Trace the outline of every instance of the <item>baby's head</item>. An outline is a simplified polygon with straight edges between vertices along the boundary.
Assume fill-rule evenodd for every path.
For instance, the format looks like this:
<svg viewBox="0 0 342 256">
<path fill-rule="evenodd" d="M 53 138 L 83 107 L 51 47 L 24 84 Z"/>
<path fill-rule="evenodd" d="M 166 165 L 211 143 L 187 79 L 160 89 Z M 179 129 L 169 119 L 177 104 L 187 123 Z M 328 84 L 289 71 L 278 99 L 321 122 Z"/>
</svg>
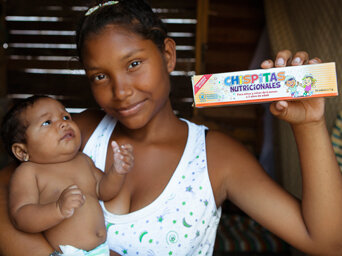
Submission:
<svg viewBox="0 0 342 256">
<path fill-rule="evenodd" d="M 53 163 L 65 161 L 72 159 L 77 153 L 81 144 L 80 136 L 80 132 L 77 126 L 71 119 L 70 115 L 59 101 L 53 99 L 47 96 L 33 96 L 24 100 L 10 109 L 4 117 L 1 128 L 1 136 L 7 151 L 13 157 L 20 162 L 24 162 L 28 161 L 38 163 Z"/>
<path fill-rule="evenodd" d="M 149 5 L 143 0 L 120 0 L 118 1 L 104 1 L 103 4 L 94 7 L 88 11 L 81 21 L 76 36 L 76 41 L 79 59 L 82 62 L 83 47 L 86 40 L 93 35 L 99 34 L 105 28 L 110 25 L 120 26 L 140 36 L 144 39 L 150 39 L 163 53 L 164 45 L 164 41 L 167 36 L 167 30 L 165 25 L 153 11 Z"/>
</svg>

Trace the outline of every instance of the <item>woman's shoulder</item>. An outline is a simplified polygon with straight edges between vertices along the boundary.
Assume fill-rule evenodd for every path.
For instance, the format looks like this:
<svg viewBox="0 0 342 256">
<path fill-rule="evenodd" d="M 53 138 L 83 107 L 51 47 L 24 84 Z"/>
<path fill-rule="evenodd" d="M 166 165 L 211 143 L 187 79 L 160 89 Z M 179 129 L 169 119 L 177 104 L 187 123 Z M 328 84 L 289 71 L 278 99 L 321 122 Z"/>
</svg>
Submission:
<svg viewBox="0 0 342 256">
<path fill-rule="evenodd" d="M 208 168 L 210 178 L 214 192 L 217 204 L 220 205 L 226 198 L 226 194 L 230 187 L 232 187 L 232 183 L 239 183 L 239 180 L 245 175 L 251 171 L 259 168 L 256 158 L 251 154 L 243 144 L 225 133 L 217 131 L 209 130 L 206 139 L 206 145 Z"/>
<path fill-rule="evenodd" d="M 103 118 L 105 116 L 105 112 L 101 110 L 97 109 L 89 109 L 80 113 L 74 114 L 72 115 L 72 119 L 75 121 L 79 128 L 81 132 L 82 140 L 82 149 L 86 143 L 93 132 L 99 123 Z"/>
<path fill-rule="evenodd" d="M 234 158 L 246 157 L 248 155 L 252 155 L 248 151 L 242 144 L 242 143 L 233 138 L 229 135 L 225 133 L 218 131 L 213 130 L 209 130 L 207 134 L 206 140 L 207 152 L 208 155 L 214 155 L 221 158 L 220 161 L 228 160 Z"/>
</svg>

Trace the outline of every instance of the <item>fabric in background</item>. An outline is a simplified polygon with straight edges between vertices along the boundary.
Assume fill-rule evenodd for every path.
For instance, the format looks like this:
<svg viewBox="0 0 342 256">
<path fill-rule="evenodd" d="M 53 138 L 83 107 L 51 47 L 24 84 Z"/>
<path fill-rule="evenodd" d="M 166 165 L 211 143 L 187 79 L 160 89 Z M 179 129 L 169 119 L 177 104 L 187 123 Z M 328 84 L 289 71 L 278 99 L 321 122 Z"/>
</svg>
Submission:
<svg viewBox="0 0 342 256">
<path fill-rule="evenodd" d="M 271 48 L 273 54 L 283 49 L 288 49 L 294 52 L 303 50 L 308 51 L 311 57 L 319 57 L 325 62 L 336 62 L 337 75 L 340 96 L 326 99 L 326 117 L 328 130 L 331 134 L 338 112 L 342 109 L 342 83 L 341 79 L 342 69 L 342 4 L 341 0 L 331 0 L 327 1 L 321 0 L 264 0 L 266 19 Z M 299 160 L 295 143 L 290 126 L 286 123 L 282 121 L 277 121 L 276 149 L 277 161 L 276 165 L 280 173 L 283 185 L 287 189 L 296 196 L 301 197 L 301 180 Z"/>
</svg>

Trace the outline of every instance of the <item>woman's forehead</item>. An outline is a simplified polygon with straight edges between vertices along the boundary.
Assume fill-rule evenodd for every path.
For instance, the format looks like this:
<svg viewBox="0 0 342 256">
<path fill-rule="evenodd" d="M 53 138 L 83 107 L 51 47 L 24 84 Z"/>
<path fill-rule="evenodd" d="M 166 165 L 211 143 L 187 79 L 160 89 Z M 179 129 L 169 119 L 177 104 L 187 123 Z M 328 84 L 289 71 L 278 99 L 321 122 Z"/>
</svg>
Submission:
<svg viewBox="0 0 342 256">
<path fill-rule="evenodd" d="M 113 61 L 113 57 L 116 60 L 123 61 L 138 53 L 145 52 L 152 50 L 158 49 L 156 45 L 150 40 L 142 38 L 141 36 L 134 33 L 119 26 L 108 26 L 107 28 L 101 31 L 101 33 L 95 34 L 87 39 L 84 44 L 83 59 L 83 63 L 87 70 L 97 65 L 96 61 L 106 61 Z"/>
</svg>

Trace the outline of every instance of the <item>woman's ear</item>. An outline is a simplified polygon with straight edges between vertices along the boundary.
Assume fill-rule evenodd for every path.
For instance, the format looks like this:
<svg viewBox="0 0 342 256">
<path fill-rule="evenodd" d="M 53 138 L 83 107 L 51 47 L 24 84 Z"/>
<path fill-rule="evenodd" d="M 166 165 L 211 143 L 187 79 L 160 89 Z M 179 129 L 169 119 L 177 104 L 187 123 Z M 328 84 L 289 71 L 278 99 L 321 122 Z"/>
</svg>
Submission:
<svg viewBox="0 0 342 256">
<path fill-rule="evenodd" d="M 174 40 L 170 38 L 166 38 L 164 41 L 164 57 L 166 62 L 167 68 L 167 69 L 169 73 L 173 71 L 175 67 L 176 63 L 176 44 Z"/>
<path fill-rule="evenodd" d="M 12 146 L 12 152 L 17 159 L 22 162 L 28 161 L 29 159 L 29 155 L 27 151 L 26 145 L 22 143 L 14 143 Z"/>
</svg>

